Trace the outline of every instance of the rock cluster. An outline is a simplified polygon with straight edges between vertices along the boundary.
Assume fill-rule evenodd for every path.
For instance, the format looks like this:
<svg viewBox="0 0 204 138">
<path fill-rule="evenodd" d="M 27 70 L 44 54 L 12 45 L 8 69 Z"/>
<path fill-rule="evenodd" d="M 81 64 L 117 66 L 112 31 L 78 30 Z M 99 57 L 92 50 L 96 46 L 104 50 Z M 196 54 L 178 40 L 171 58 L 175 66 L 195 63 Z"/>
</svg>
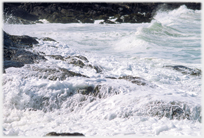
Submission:
<svg viewBox="0 0 204 138">
<path fill-rule="evenodd" d="M 26 51 L 26 48 L 31 48 L 33 45 L 38 43 L 35 38 L 27 36 L 18 36 L 10 35 L 5 32 L 3 32 L 4 42 L 4 53 L 3 51 L 4 57 L 4 66 L 3 64 L 4 71 L 5 73 L 5 69 L 9 67 L 21 67 L 25 65 L 23 64 L 31 64 L 36 63 L 41 60 L 45 60 L 44 61 L 47 59 L 43 56 L 38 54 L 35 54 L 29 51 Z"/>
<path fill-rule="evenodd" d="M 6 73 L 5 70 L 10 67 L 22 67 L 26 64 L 30 64 L 37 63 L 40 61 L 47 61 L 46 57 L 53 58 L 56 60 L 61 60 L 68 63 L 81 68 L 87 68 L 94 69 L 98 73 L 103 73 L 104 69 L 99 65 L 92 65 L 86 57 L 81 55 L 77 55 L 64 57 L 60 55 L 47 55 L 43 54 L 43 55 L 33 53 L 27 50 L 38 44 L 37 38 L 35 38 L 28 36 L 18 36 L 10 35 L 3 31 L 3 35 L 4 41 L 3 43 L 4 47 L 4 63 L 3 67 L 4 69 L 4 73 Z M 166 117 L 172 119 L 190 119 L 195 117 L 191 116 L 191 112 L 194 112 L 188 109 L 187 105 L 183 106 L 183 107 L 177 103 L 172 103 L 166 104 L 159 102 L 155 102 L 157 103 L 147 104 L 148 112 L 151 116 Z M 31 67 L 27 66 L 27 68 L 34 72 L 34 76 L 43 79 L 48 79 L 52 81 L 60 80 L 64 80 L 69 77 L 75 77 L 75 76 L 79 77 L 90 78 L 88 76 L 68 70 L 68 69 L 57 67 L 54 68 L 33 66 Z M 98 83 L 94 85 L 88 85 L 80 88 L 76 87 L 74 92 L 69 94 L 72 95 L 77 93 L 82 95 L 85 97 L 92 97 L 93 99 L 100 98 L 106 98 L 107 96 L 119 94 L 121 92 L 116 89 L 110 85 Z M 117 78 L 109 76 L 107 79 L 114 81 L 118 81 L 122 80 L 129 81 L 130 83 L 138 85 L 142 87 L 145 86 L 156 87 L 146 80 L 140 77 L 132 76 L 122 76 Z M 184 74 L 191 75 L 201 75 L 201 70 L 195 69 L 191 69 L 191 68 L 179 65 L 173 66 L 165 66 L 165 67 L 175 69 L 173 70 L 179 71 Z M 41 107 L 49 102 L 50 99 L 47 97 L 43 97 L 34 104 L 38 104 L 40 108 Z M 41 38 L 42 40 L 47 41 L 56 41 L 50 38 Z M 202 120 L 199 114 L 196 118 L 199 120 Z M 194 109 L 200 111 L 199 106 L 198 109 Z M 54 109 L 58 107 L 53 106 Z M 32 108 L 35 109 L 41 109 L 39 108 Z"/>
<path fill-rule="evenodd" d="M 11 67 L 22 67 L 26 64 L 30 64 L 37 63 L 40 61 L 44 61 L 48 60 L 44 57 L 49 57 L 53 58 L 57 60 L 61 60 L 68 63 L 81 68 L 87 68 L 94 69 L 97 73 L 101 73 L 103 72 L 103 68 L 99 65 L 94 65 L 90 64 L 87 58 L 81 55 L 71 56 L 64 57 L 60 55 L 44 55 L 46 54 L 41 55 L 38 53 L 36 54 L 26 50 L 27 49 L 32 48 L 34 44 L 38 44 L 37 38 L 35 38 L 28 36 L 19 36 L 9 35 L 8 33 L 4 32 L 3 31 L 4 37 L 4 66 L 3 64 L 4 72 L 5 74 L 5 69 Z M 42 68 L 33 66 L 29 69 L 36 72 L 35 76 L 39 78 L 48 79 L 53 81 L 58 80 L 64 80 L 68 77 L 74 77 L 74 76 L 90 78 L 87 76 L 82 74 L 67 70 L 68 69 L 58 67 L 54 68 Z M 131 82 L 138 85 L 145 85 L 147 84 L 146 80 L 143 79 L 139 77 L 127 76 L 123 76 L 118 78 L 111 77 L 107 77 L 107 78 L 112 79 L 123 79 Z M 95 93 L 92 95 L 102 97 L 104 97 L 99 94 L 98 94 L 101 88 L 102 88 L 101 85 L 97 85 L 95 88 L 91 88 L 91 86 L 84 88 L 83 92 L 80 92 L 80 93 L 89 95 L 91 93 Z M 56 41 L 50 38 L 39 38 L 45 41 Z M 83 90 L 78 90 L 81 91 Z"/>
<path fill-rule="evenodd" d="M 156 2 L 148 3 L 104 3 L 106 2 L 100 3 L 82 3 L 78 2 L 78 3 L 74 2 L 64 3 L 13 3 L 5 2 L 3 7 L 4 13 L 4 20 L 9 18 L 8 22 L 21 23 L 26 24 L 30 23 L 39 22 L 38 19 L 45 19 L 52 23 L 94 23 L 95 20 L 105 20 L 101 24 L 108 23 L 106 24 L 111 24 L 115 23 L 108 18 L 111 17 L 115 18 L 117 23 L 135 23 L 150 22 L 155 12 L 161 5 L 165 5 L 165 9 L 174 9 L 180 6 L 185 4 L 188 8 L 193 9 L 201 9 L 201 3 L 195 3 L 191 2 L 187 3 L 154 3 Z M 11 15 L 16 18 L 15 21 L 9 16 Z"/>
<path fill-rule="evenodd" d="M 202 71 L 199 69 L 194 69 L 181 65 L 173 65 L 175 66 L 171 65 L 167 65 L 163 67 L 170 68 L 171 68 L 182 73 L 183 74 L 188 74 L 192 75 L 197 76 L 201 75 Z"/>
</svg>

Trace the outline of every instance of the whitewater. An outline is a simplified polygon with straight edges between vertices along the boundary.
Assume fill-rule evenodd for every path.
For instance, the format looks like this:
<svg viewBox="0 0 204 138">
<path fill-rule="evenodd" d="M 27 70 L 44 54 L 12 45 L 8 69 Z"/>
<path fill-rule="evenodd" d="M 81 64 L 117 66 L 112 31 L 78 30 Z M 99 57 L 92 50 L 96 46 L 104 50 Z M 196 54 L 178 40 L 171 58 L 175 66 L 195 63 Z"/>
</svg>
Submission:
<svg viewBox="0 0 204 138">
<path fill-rule="evenodd" d="M 3 104 L 3 122 L 2 126 L 3 130 L 3 135 L 12 136 L 43 136 L 50 132 L 56 132 L 60 133 L 69 132 L 77 132 L 82 133 L 86 136 L 196 136 L 201 136 L 202 119 L 201 108 L 201 75 L 196 75 L 184 74 L 175 69 L 164 67 L 168 66 L 181 65 L 189 68 L 201 70 L 201 11 L 188 9 L 184 5 L 177 9 L 169 11 L 163 10 L 158 10 L 150 23 L 143 23 L 99 24 L 99 20 L 92 24 L 72 23 L 68 24 L 52 23 L 42 20 L 43 24 L 38 23 L 26 25 L 22 24 L 9 24 L 5 22 L 3 25 L 3 30 L 11 35 L 26 35 L 38 38 L 39 44 L 33 46 L 33 48 L 27 50 L 37 53 L 43 54 L 48 60 L 33 64 L 28 64 L 20 68 L 11 67 L 6 69 L 6 74 L 2 74 Z M 69 77 L 64 80 L 51 80 L 39 77 L 33 68 L 50 68 L 54 69 L 58 67 L 88 76 L 89 77 Z M 102 72 L 97 73 L 93 68 L 83 68 L 73 65 L 61 60 L 58 60 L 46 55 L 60 55 L 64 57 L 81 55 L 88 59 L 89 64 L 102 67 Z M 92 95 L 84 95 L 78 92 L 79 89 L 88 86 L 97 86 L 102 85 L 101 93 L 102 97 L 95 97 Z M 110 79 L 128 75 L 143 78 L 148 85 L 138 85 L 122 79 Z M 49 37 L 57 41 L 42 41 L 42 37 Z M 179 115 L 175 117 L 174 109 L 181 110 Z"/>
</svg>

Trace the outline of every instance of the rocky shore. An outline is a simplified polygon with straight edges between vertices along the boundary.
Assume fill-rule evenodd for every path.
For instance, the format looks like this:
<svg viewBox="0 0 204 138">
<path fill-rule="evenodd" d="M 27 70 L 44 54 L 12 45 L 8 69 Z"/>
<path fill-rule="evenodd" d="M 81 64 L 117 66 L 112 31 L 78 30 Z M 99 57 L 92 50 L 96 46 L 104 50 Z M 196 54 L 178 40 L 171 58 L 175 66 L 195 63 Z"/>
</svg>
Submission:
<svg viewBox="0 0 204 138">
<path fill-rule="evenodd" d="M 3 73 L 6 73 L 6 68 L 12 67 L 19 68 L 30 64 L 39 63 L 40 61 L 45 62 L 48 58 L 52 58 L 56 60 L 60 60 L 69 64 L 72 64 L 73 66 L 77 66 L 81 68 L 95 70 L 96 73 L 103 73 L 103 68 L 99 65 L 92 65 L 87 58 L 81 55 L 71 55 L 66 57 L 59 55 L 46 55 L 43 53 L 35 53 L 28 51 L 38 44 L 37 40 L 50 41 L 56 41 L 51 38 L 36 38 L 24 35 L 25 36 L 19 36 L 11 35 L 3 31 L 4 46 L 3 66 Z M 89 77 L 83 74 L 77 73 L 64 68 L 57 67 L 53 68 L 49 67 L 38 67 L 32 66 L 34 67 L 27 66 L 26 68 L 31 71 L 36 73 L 33 75 L 41 79 L 47 79 L 53 81 L 60 80 L 62 81 L 69 77 L 76 77 L 74 76 L 89 78 Z M 105 98 L 108 94 L 117 94 L 121 93 L 117 91 L 111 86 L 105 86 L 100 84 L 95 86 L 89 85 L 91 86 L 86 86 L 75 91 L 83 95 L 91 95 L 95 97 L 101 98 Z M 107 79 L 116 80 L 125 80 L 139 86 L 157 87 L 156 85 L 151 83 L 140 77 L 134 76 L 121 76 L 117 78 L 110 76 L 106 76 Z M 167 65 L 163 67 L 175 70 L 184 74 L 197 76 L 201 75 L 201 70 L 197 69 L 194 69 L 180 65 Z M 100 92 L 102 89 L 109 87 L 109 91 L 105 94 Z"/>
<path fill-rule="evenodd" d="M 104 20 L 99 23 L 102 24 L 131 23 L 150 22 L 156 10 L 164 4 L 164 3 L 4 3 L 4 19 L 11 23 L 19 23 L 28 24 L 39 23 L 41 19 L 45 19 L 52 23 L 94 23 L 95 20 Z M 34 53 L 29 50 L 38 45 L 40 40 L 45 41 L 52 41 L 57 42 L 53 39 L 48 37 L 42 38 L 37 38 L 25 35 L 21 36 L 11 35 L 3 31 L 3 70 L 6 74 L 6 69 L 11 67 L 20 68 L 30 64 L 36 64 L 40 62 L 45 62 L 51 58 L 55 60 L 59 60 L 80 68 L 81 69 L 90 69 L 95 70 L 96 73 L 100 74 L 104 73 L 104 68 L 99 65 L 91 64 L 87 57 L 80 55 L 71 55 L 67 56 L 57 55 L 47 55 L 43 53 Z M 193 112 L 190 112 L 190 107 L 186 104 L 173 102 L 169 103 L 166 103 L 162 101 L 156 101 L 148 104 L 143 108 L 148 111 L 145 115 L 156 116 L 160 118 L 165 117 L 179 120 L 186 119 L 191 120 Z M 50 81 L 54 81 L 58 80 L 62 81 L 69 77 L 78 77 L 89 78 L 87 75 L 74 72 L 67 69 L 59 67 L 53 68 L 38 67 L 32 66 L 33 67 L 26 66 L 27 69 L 35 73 L 34 76 L 35 76 L 41 79 L 47 79 Z M 75 93 L 83 95 L 86 99 L 86 96 L 90 96 L 94 99 L 99 98 L 105 98 L 109 95 L 113 94 L 114 95 L 121 93 L 116 90 L 110 85 L 106 85 L 98 83 L 95 85 L 89 85 L 75 89 Z M 111 76 L 105 77 L 113 81 L 117 80 L 119 81 L 123 81 L 143 87 L 145 86 L 153 88 L 157 86 L 140 77 L 134 76 L 121 76 L 117 78 Z M 198 76 L 202 74 L 201 70 L 195 69 L 180 65 L 166 65 L 164 68 L 175 70 L 185 75 L 189 75 Z M 201 3 L 166 3 L 165 5 L 165 9 L 174 9 L 184 4 L 189 8 L 194 9 L 201 9 Z M 44 136 L 86 136 L 81 133 L 62 133 L 50 132 Z M 44 103 L 49 103 L 49 97 L 44 97 L 35 104 L 45 106 Z M 14 16 L 15 20 L 9 18 L 10 15 Z M 197 116 L 199 122 L 201 122 L 201 117 Z M 33 108 L 33 110 L 41 110 L 37 108 Z M 106 89 L 105 93 L 101 93 Z M 201 108 L 198 109 L 201 113 Z M 70 93 L 72 96 L 74 93 Z"/>
<path fill-rule="evenodd" d="M 182 5 L 186 5 L 190 9 L 197 10 L 201 10 L 201 3 L 196 3 L 192 2 L 186 3 L 153 3 L 155 2 L 149 3 L 124 3 L 120 2 L 116 3 L 108 3 L 102 2 L 104 3 L 97 2 L 93 3 L 89 2 L 85 3 L 73 3 L 69 2 L 65 3 L 19 3 L 5 2 L 3 5 L 4 20 L 5 20 L 9 23 L 20 23 L 25 24 L 40 23 L 39 19 L 45 19 L 52 23 L 94 23 L 95 20 L 104 20 L 99 23 L 104 24 L 127 23 L 135 23 L 150 22 L 155 13 L 156 10 L 162 7 L 166 10 L 170 10 L 175 9 Z"/>
</svg>

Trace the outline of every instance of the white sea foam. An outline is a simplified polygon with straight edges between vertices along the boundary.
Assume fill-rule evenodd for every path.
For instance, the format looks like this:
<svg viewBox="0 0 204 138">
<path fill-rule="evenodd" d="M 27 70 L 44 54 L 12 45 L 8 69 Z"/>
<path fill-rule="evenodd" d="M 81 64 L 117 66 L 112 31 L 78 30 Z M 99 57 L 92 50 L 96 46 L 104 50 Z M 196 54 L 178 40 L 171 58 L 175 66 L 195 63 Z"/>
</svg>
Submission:
<svg viewBox="0 0 204 138">
<path fill-rule="evenodd" d="M 122 136 L 126 135 L 141 136 L 156 136 L 154 135 L 167 136 L 201 136 L 201 76 L 195 76 L 183 73 L 163 66 L 168 65 L 182 65 L 192 68 L 201 69 L 200 36 L 200 11 L 192 11 L 181 5 L 179 9 L 172 11 L 159 11 L 151 23 L 133 24 L 116 24 L 112 25 L 90 24 L 56 24 L 52 23 L 46 24 L 24 25 L 19 25 L 4 24 L 3 30 L 13 35 L 27 35 L 40 38 L 45 37 L 49 37 L 54 39 L 58 42 L 53 42 L 38 40 L 39 44 L 28 50 L 37 53 L 43 53 L 46 55 L 60 55 L 65 57 L 69 56 L 80 55 L 87 57 L 90 65 L 100 65 L 103 69 L 102 73 L 97 73 L 93 68 L 82 68 L 69 64 L 64 61 L 45 56 L 49 60 L 36 64 L 26 65 L 21 68 L 8 68 L 3 76 L 3 135 L 34 136 L 44 136 L 45 134 L 53 131 L 58 132 L 80 132 L 88 136 Z M 47 79 L 40 78 L 41 73 L 32 69 L 37 68 L 49 68 L 53 69 L 64 68 L 87 76 L 90 78 L 78 77 L 70 77 L 63 80 L 58 80 L 54 81 Z M 96 87 L 98 85 L 102 86 L 101 92 L 102 98 L 77 93 L 79 89 L 88 86 Z M 119 77 L 129 75 L 140 77 L 146 79 L 147 86 L 140 86 L 125 80 L 119 79 L 111 79 L 106 77 Z M 179 119 L 175 117 L 173 111 L 175 109 L 184 112 Z M 178 28 L 182 24 L 184 28 Z M 191 20 L 186 24 L 187 19 Z M 193 30 L 190 26 L 194 26 Z"/>
</svg>

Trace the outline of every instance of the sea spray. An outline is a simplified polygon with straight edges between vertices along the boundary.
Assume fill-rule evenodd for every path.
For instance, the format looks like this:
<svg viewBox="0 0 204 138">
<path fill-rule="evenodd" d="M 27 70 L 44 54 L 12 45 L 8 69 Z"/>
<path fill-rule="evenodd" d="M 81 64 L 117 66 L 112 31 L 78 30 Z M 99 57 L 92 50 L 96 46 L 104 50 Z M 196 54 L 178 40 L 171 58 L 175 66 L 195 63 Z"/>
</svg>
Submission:
<svg viewBox="0 0 204 138">
<path fill-rule="evenodd" d="M 3 135 L 34 136 L 43 136 L 50 132 L 79 132 L 85 134 L 85 136 L 109 136 L 128 135 L 141 136 L 170 135 L 176 136 L 177 135 L 201 135 L 201 75 L 193 75 L 189 73 L 183 73 L 172 66 L 181 65 L 191 69 L 201 69 L 201 54 L 200 50 L 201 46 L 201 37 L 200 11 L 189 10 L 184 6 L 179 7 L 181 8 L 171 11 L 158 11 L 151 23 L 125 24 L 63 24 L 58 23 L 24 25 L 20 24 L 4 24 L 3 30 L 13 35 L 27 35 L 38 38 L 39 44 L 34 45 L 33 48 L 26 50 L 46 56 L 47 61 L 41 61 L 37 64 L 29 64 L 19 68 L 10 67 L 6 69 L 6 74 L 3 74 Z M 64 59 L 68 57 L 85 56 L 89 62 L 82 61 L 93 66 L 100 66 L 103 70 L 99 72 L 93 68 L 77 66 L 69 63 L 64 60 L 52 58 L 59 55 Z M 85 76 L 66 76 L 63 80 L 58 77 L 63 73 L 60 69 L 65 70 L 84 75 Z M 57 41 L 42 41 L 42 37 L 49 37 Z M 136 77 L 147 85 L 138 85 Z M 52 79 L 48 76 L 57 76 L 58 78 Z M 36 70 L 42 68 L 42 72 Z"/>
</svg>

